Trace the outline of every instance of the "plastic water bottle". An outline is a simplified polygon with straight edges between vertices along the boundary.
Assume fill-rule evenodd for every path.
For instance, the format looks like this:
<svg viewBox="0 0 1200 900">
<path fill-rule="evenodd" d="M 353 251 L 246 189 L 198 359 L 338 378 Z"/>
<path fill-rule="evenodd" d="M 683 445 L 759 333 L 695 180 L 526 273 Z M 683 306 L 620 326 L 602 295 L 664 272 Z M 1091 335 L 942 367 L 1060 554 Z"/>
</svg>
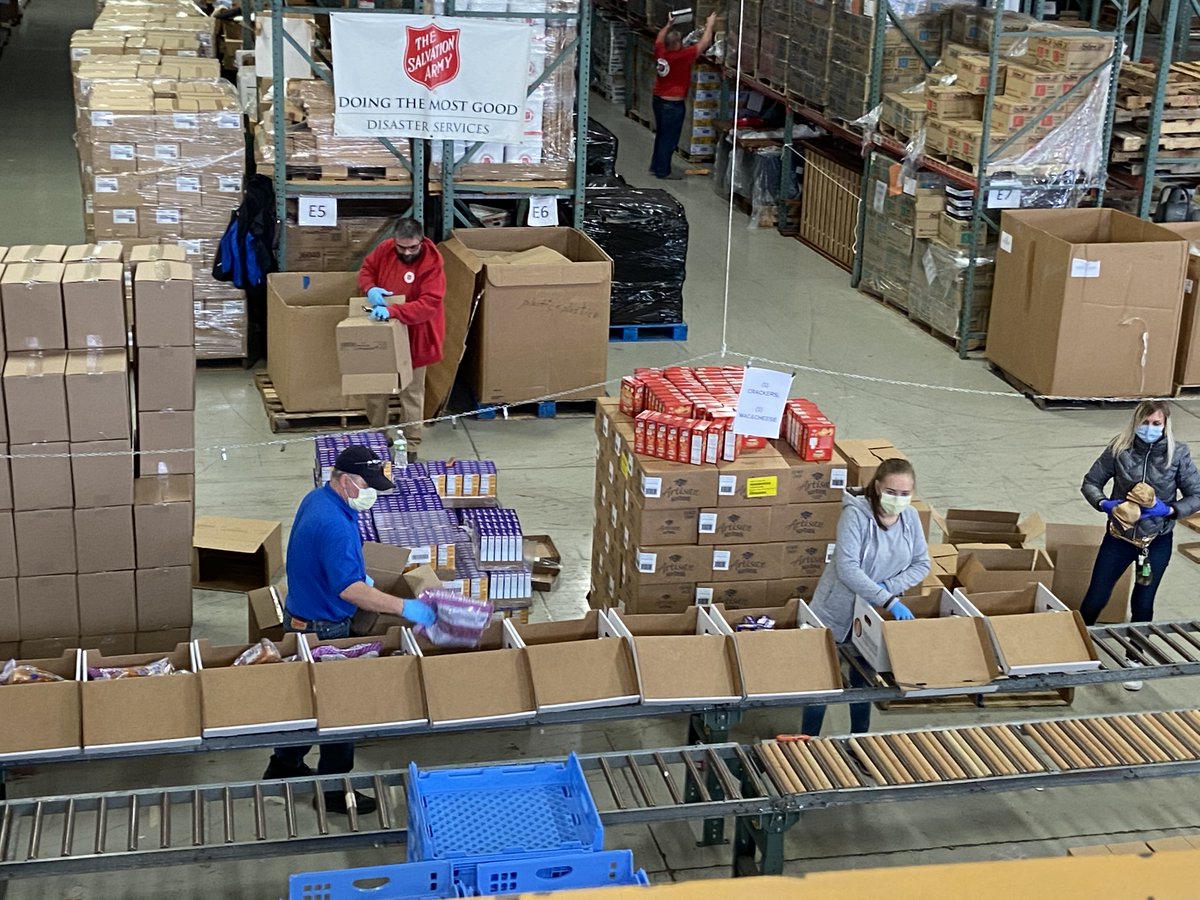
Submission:
<svg viewBox="0 0 1200 900">
<path fill-rule="evenodd" d="M 400 472 L 404 472 L 408 464 L 408 451 L 407 439 L 402 428 L 397 428 L 393 443 L 393 468 Z"/>
</svg>

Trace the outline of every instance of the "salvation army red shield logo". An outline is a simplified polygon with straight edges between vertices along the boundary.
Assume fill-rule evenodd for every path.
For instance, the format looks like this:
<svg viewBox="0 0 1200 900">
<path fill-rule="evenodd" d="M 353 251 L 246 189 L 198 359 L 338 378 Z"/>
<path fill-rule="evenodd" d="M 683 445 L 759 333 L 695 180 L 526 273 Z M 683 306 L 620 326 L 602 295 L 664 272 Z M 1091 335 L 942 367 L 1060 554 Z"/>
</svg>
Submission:
<svg viewBox="0 0 1200 900">
<path fill-rule="evenodd" d="M 444 29 L 432 23 L 424 27 L 406 26 L 406 46 L 403 63 L 406 76 L 430 90 L 452 81 L 460 72 L 460 29 Z"/>
</svg>

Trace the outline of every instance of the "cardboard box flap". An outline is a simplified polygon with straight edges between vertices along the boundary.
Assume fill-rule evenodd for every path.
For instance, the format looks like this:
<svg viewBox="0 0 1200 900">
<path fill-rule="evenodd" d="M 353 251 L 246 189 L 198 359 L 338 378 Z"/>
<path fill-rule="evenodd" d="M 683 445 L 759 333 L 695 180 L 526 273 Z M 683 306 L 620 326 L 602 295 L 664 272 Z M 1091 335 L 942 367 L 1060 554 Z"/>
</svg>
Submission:
<svg viewBox="0 0 1200 900">
<path fill-rule="evenodd" d="M 17 756 L 24 758 L 79 749 L 82 745 L 80 668 L 82 664 L 82 654 L 73 649 L 64 652 L 61 657 L 17 659 L 17 664 L 28 664 L 48 671 L 63 678 L 63 682 L 37 682 L 20 685 L 10 685 L 0 688 L 0 715 L 11 726 L 0 729 L 0 757 Z M 56 715 L 46 715 L 47 709 L 53 709 Z"/>
<path fill-rule="evenodd" d="M 249 617 L 248 640 L 256 641 L 263 637 L 269 637 L 275 641 L 283 637 L 283 618 L 285 614 L 287 589 L 286 580 L 276 585 L 270 585 L 247 592 Z"/>
<path fill-rule="evenodd" d="M 511 625 L 512 632 L 519 638 L 523 646 L 530 647 L 543 644 L 590 640 L 607 637 L 620 637 L 607 617 L 603 616 L 596 610 L 590 610 L 580 619 L 519 624 Z M 504 619 L 505 623 L 511 623 L 511 619 Z"/>
<path fill-rule="evenodd" d="M 87 650 L 83 657 L 82 717 L 84 748 L 155 745 L 175 745 L 200 742 L 202 730 L 199 679 L 193 669 L 192 644 L 188 642 L 178 644 L 173 652 L 106 656 L 96 650 Z M 152 664 L 164 658 L 169 659 L 177 674 L 102 680 L 91 679 L 89 671 L 94 668 L 126 668 Z"/>
<path fill-rule="evenodd" d="M 193 546 L 198 549 L 207 549 L 243 553 L 255 553 L 281 526 L 278 521 L 239 518 L 220 516 L 201 516 L 196 518 L 194 525 Z"/>
<path fill-rule="evenodd" d="M 717 625 L 696 606 L 682 612 L 670 614 L 656 614 L 626 615 L 615 613 L 610 616 L 610 620 L 619 634 L 629 637 L 657 635 L 661 636 L 676 635 L 722 635 Z"/>
<path fill-rule="evenodd" d="M 720 632 L 719 627 L 696 606 L 674 615 L 641 615 L 625 616 L 613 610 L 607 613 L 616 630 L 632 642 L 642 700 L 647 703 L 687 700 L 719 702 L 739 699 L 743 696 L 735 648 L 731 639 Z"/>
<path fill-rule="evenodd" d="M 1064 614 L 1046 614 L 1030 613 L 997 617 L 989 621 L 1006 665 L 1014 671 L 1027 666 L 1041 667 L 1058 664 L 1094 663 L 1097 668 L 1099 663 L 1077 611 Z"/>
<path fill-rule="evenodd" d="M 214 646 L 205 638 L 192 642 L 193 664 L 201 679 L 201 705 L 204 736 L 211 736 L 314 728 L 316 723 L 311 678 L 311 664 L 304 660 L 298 634 L 288 633 L 276 644 L 282 657 L 300 656 L 297 661 L 233 667 L 233 662 L 253 644 Z"/>
<path fill-rule="evenodd" d="M 1056 556 L 1062 549 L 1081 547 L 1090 550 L 1093 559 L 1106 531 L 1104 525 L 1075 525 L 1055 523 L 1046 523 L 1045 528 L 1045 546 L 1048 553 L 1058 566 L 1062 566 Z M 1087 565 L 1091 567 L 1090 559 Z"/>
<path fill-rule="evenodd" d="M 134 281 L 163 282 L 179 280 L 193 281 L 193 269 L 189 263 L 166 259 L 147 261 L 137 267 L 134 277 Z"/>
<path fill-rule="evenodd" d="M 537 709 L 528 657 L 524 649 L 503 647 L 503 629 L 501 623 L 493 623 L 485 633 L 479 649 L 436 648 L 406 629 L 403 636 L 411 653 L 419 656 L 423 688 L 430 721 L 433 725 L 479 721 L 501 721 L 533 717 Z"/>
<path fill-rule="evenodd" d="M 634 703 L 641 699 L 636 667 L 630 643 L 623 639 L 593 639 L 589 641 L 572 641 L 556 643 L 539 643 L 528 648 L 527 654 L 538 709 L 561 709 Z"/>
<path fill-rule="evenodd" d="M 1069 610 L 1047 588 L 1040 584 L 1032 584 L 1019 590 L 994 592 L 969 592 L 960 590 L 955 592 L 956 596 L 967 601 L 969 606 L 985 616 L 1004 616 L 1049 611 L 1069 612 Z"/>
<path fill-rule="evenodd" d="M 404 641 L 401 627 L 392 627 L 382 636 L 367 638 L 358 637 L 322 640 L 311 634 L 305 635 L 304 647 L 310 660 L 314 649 L 321 646 L 349 648 L 369 640 L 381 641 L 382 647 L 379 657 L 314 662 L 312 672 L 318 731 L 327 732 L 373 726 L 394 726 L 426 723 L 428 719 L 418 657 L 410 652 L 410 646 Z M 387 690 L 363 691 L 363 684 L 387 684 Z"/>
<path fill-rule="evenodd" d="M 119 262 L 92 261 L 70 263 L 65 265 L 62 280 L 64 284 L 87 283 L 93 282 L 108 281 L 123 282 L 124 266 Z M 117 244 L 118 254 L 122 245 Z"/>
<path fill-rule="evenodd" d="M 924 620 L 916 627 L 913 622 L 884 621 L 882 625 L 884 638 L 891 661 L 893 678 L 902 692 L 918 690 L 961 688 L 965 690 L 990 684 L 1003 673 L 993 650 L 984 622 L 980 619 L 960 616 Z"/>
</svg>

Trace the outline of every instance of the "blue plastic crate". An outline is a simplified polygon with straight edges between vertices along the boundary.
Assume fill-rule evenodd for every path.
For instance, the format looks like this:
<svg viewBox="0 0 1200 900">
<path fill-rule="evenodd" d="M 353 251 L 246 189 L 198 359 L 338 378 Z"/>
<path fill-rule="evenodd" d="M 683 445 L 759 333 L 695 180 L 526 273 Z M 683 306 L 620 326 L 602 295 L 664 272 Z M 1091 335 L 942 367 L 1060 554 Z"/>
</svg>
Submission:
<svg viewBox="0 0 1200 900">
<path fill-rule="evenodd" d="M 577 757 L 573 754 L 564 761 L 458 769 L 421 771 L 411 763 L 407 788 L 409 824 L 407 851 L 409 861 L 478 858 L 472 862 L 518 857 L 524 854 L 600 850 L 603 846 L 603 827 Z"/>
<path fill-rule="evenodd" d="M 468 896 L 464 888 L 454 881 L 451 863 L 442 861 L 427 861 L 403 864 L 296 874 L 289 877 L 289 900 L 438 900 Z"/>
<path fill-rule="evenodd" d="M 552 854 L 481 863 L 476 867 L 474 887 L 476 896 L 490 896 L 500 894 L 545 892 L 613 886 L 648 885 L 650 881 L 643 870 L 634 868 L 633 853 L 629 850 Z"/>
</svg>

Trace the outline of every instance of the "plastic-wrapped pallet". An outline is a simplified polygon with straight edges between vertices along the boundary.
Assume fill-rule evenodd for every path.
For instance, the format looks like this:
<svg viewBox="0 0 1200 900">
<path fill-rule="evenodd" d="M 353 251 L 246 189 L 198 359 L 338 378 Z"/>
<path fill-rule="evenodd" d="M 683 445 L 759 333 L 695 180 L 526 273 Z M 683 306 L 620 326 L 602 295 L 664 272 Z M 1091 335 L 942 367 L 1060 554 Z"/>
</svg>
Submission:
<svg viewBox="0 0 1200 900">
<path fill-rule="evenodd" d="M 587 162 L 586 171 L 588 178 L 615 176 L 618 147 L 618 139 L 606 126 L 589 117 L 586 141 Z"/>
<path fill-rule="evenodd" d="M 952 337 L 957 335 L 967 284 L 967 272 L 971 258 L 966 252 L 949 249 L 935 240 L 917 240 L 914 247 L 908 293 L 909 312 L 912 317 L 926 324 L 943 335 Z M 968 327 L 971 332 L 984 333 L 987 329 L 992 290 L 996 247 L 992 245 L 984 249 L 975 262 L 972 299 L 972 312 Z M 968 349 L 979 349 L 983 341 L 974 340 Z"/>
</svg>

